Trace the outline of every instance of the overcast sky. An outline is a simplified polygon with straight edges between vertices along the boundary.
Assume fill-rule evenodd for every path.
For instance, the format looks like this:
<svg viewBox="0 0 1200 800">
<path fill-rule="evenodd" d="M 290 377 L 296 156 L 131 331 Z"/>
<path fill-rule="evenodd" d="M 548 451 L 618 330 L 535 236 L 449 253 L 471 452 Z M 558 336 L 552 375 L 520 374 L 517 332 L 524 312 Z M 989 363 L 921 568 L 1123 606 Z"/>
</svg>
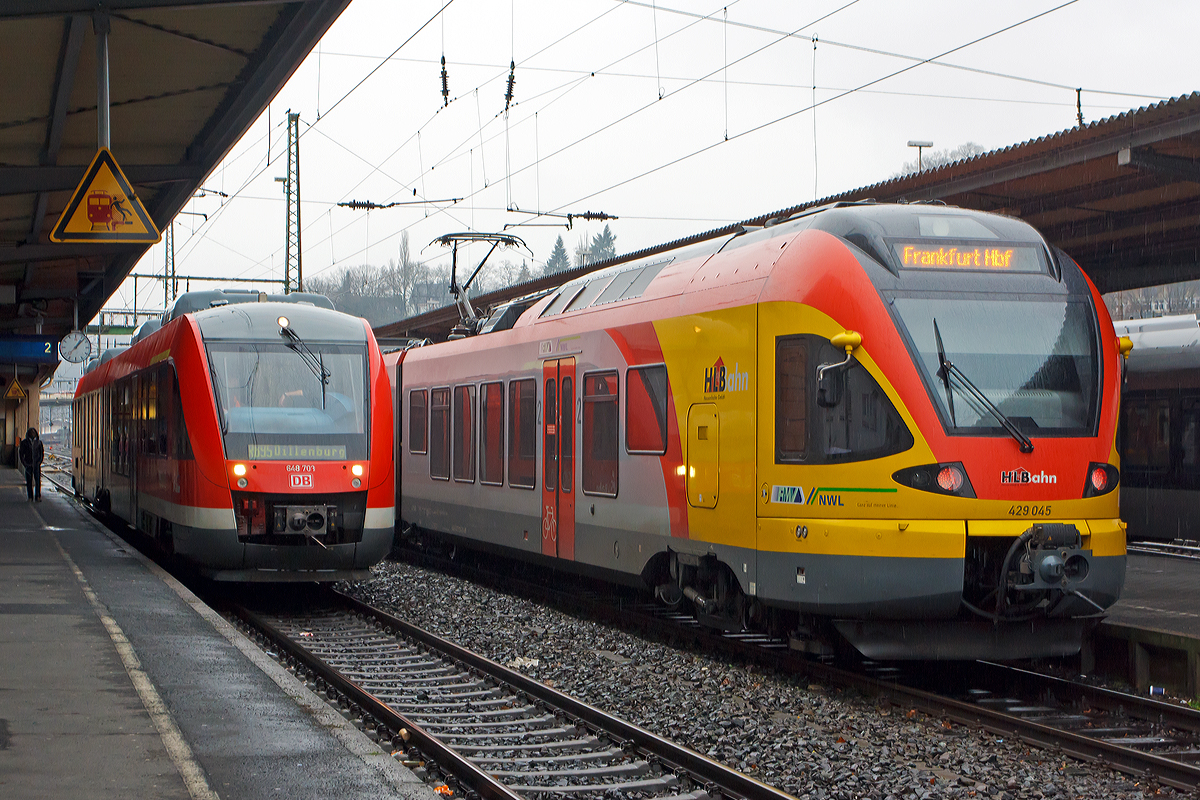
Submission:
<svg viewBox="0 0 1200 800">
<path fill-rule="evenodd" d="M 610 224 L 620 254 L 889 178 L 916 157 L 907 140 L 932 140 L 936 150 L 974 142 L 990 150 L 1073 127 L 1079 86 L 1085 122 L 1200 89 L 1200 4 L 1190 0 L 1012 0 L 1002 3 L 959 0 L 770 0 L 626 2 L 619 0 L 354 0 L 270 106 L 203 185 L 231 196 L 197 196 L 174 222 L 178 274 L 282 279 L 285 206 L 279 178 L 286 174 L 286 113 L 300 113 L 304 275 L 308 277 L 363 263 L 387 265 L 407 230 L 412 252 L 427 261 L 447 261 L 446 250 L 428 243 L 440 234 L 465 230 L 496 231 L 515 223 L 541 223 L 509 230 L 527 241 L 537 266 L 545 262 L 559 234 L 570 252 L 605 223 L 577 222 L 572 230 L 538 212 L 602 211 L 620 218 Z M 335 205 L 350 200 L 423 203 L 364 213 Z M 162 287 L 140 281 L 138 308 L 162 306 Z M 135 268 L 141 274 L 163 272 L 164 250 L 160 243 Z M 510 60 L 516 62 L 514 101 L 504 114 Z M 446 56 L 450 104 L 442 104 L 440 70 Z M 129 281 L 108 307 L 133 305 Z"/>
</svg>

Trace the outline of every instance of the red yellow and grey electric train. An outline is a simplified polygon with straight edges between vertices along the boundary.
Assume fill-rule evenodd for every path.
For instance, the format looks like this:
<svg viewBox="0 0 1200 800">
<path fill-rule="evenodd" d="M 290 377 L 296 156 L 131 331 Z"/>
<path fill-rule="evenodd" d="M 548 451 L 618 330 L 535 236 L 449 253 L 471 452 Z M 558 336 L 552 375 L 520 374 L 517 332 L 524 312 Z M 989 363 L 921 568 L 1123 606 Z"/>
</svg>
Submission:
<svg viewBox="0 0 1200 800">
<path fill-rule="evenodd" d="M 73 405 L 73 479 L 76 492 L 145 533 L 213 579 L 233 581 L 335 580 L 361 577 L 391 549 L 394 528 L 393 415 L 390 387 L 374 335 L 364 320 L 336 312 L 327 298 L 309 294 L 273 295 L 216 291 L 184 293 L 160 322 L 145 323 L 127 350 L 106 352 L 80 379 Z"/>
<path fill-rule="evenodd" d="M 1018 219 L 942 206 L 862 203 L 831 206 L 617 263 L 544 295 L 497 308 L 473 336 L 384 355 L 400 415 L 395 452 L 398 526 L 405 534 L 494 552 L 652 589 L 665 603 L 689 602 L 716 624 L 760 624 L 792 630 L 798 647 L 841 638 L 872 658 L 1017 658 L 1074 652 L 1089 624 L 1119 597 L 1125 573 L 1125 533 L 1117 509 L 1118 457 L 1115 445 L 1121 370 L 1119 344 L 1097 291 L 1074 261 Z"/>
</svg>

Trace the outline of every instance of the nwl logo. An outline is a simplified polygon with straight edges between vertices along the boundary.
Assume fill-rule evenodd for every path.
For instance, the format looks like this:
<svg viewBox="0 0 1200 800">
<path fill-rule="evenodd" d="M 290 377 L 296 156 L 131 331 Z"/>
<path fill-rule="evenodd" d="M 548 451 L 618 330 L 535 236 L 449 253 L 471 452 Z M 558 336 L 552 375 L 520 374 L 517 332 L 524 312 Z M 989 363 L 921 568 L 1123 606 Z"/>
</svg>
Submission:
<svg viewBox="0 0 1200 800">
<path fill-rule="evenodd" d="M 310 489 L 314 487 L 313 476 L 310 474 L 293 474 L 290 476 L 292 488 L 306 489 Z"/>
</svg>

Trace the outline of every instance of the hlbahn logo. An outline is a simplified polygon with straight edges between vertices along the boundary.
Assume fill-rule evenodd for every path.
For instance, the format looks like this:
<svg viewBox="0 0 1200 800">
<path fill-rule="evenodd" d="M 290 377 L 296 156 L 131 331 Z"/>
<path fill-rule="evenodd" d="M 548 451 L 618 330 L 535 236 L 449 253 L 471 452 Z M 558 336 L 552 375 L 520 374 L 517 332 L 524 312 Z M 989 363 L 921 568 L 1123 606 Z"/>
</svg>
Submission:
<svg viewBox="0 0 1200 800">
<path fill-rule="evenodd" d="M 706 369 L 704 394 L 721 393 L 727 391 L 742 391 L 748 389 L 748 372 L 739 372 L 737 362 L 731 372 L 727 370 L 722 358 L 719 357 L 712 368 Z"/>
<path fill-rule="evenodd" d="M 1038 474 L 1033 474 L 1023 468 L 1019 468 L 1015 470 L 1001 472 L 1001 484 L 1055 484 L 1057 481 L 1057 476 L 1040 471 Z"/>
</svg>

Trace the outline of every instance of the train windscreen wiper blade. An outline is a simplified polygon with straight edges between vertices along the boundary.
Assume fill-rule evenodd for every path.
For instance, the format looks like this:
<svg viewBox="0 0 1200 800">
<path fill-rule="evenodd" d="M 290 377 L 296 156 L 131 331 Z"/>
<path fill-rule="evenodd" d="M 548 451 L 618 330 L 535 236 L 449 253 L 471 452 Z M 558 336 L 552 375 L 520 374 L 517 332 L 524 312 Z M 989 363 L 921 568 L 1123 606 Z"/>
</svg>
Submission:
<svg viewBox="0 0 1200 800">
<path fill-rule="evenodd" d="M 952 394 L 949 380 L 953 377 L 972 398 L 985 408 L 1006 430 L 1018 443 L 1022 453 L 1031 453 L 1035 448 L 1030 438 L 1023 433 L 963 372 L 946 357 L 936 319 L 934 319 L 935 338 L 937 343 L 940 367 L 938 374 L 946 385 L 950 403 L 952 424 L 956 425 L 954 418 Z"/>
<path fill-rule="evenodd" d="M 331 372 L 325 368 L 322 358 L 315 354 L 290 326 L 281 328 L 281 332 L 290 340 L 285 343 L 287 347 L 297 353 L 317 378 L 321 381 L 323 394 L 331 376 Z"/>
</svg>

